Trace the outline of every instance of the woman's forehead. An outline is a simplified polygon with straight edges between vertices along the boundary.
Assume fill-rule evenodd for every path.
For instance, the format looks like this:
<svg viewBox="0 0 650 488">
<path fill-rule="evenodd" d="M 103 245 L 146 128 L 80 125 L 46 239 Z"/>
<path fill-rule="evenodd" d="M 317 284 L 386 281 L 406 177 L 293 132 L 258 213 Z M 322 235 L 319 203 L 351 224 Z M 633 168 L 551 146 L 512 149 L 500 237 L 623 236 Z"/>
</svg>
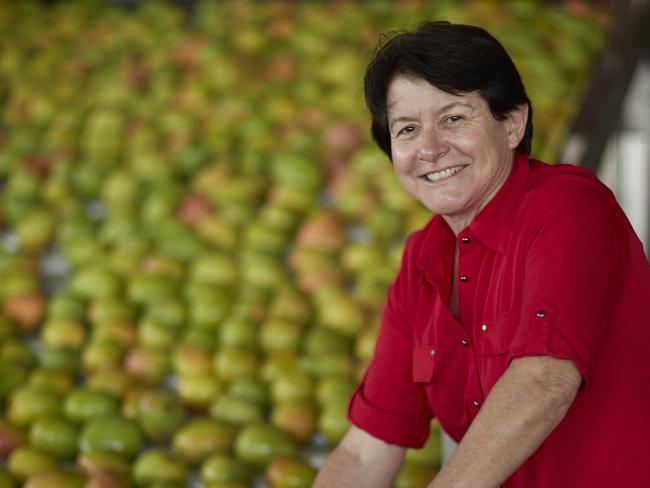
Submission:
<svg viewBox="0 0 650 488">
<path fill-rule="evenodd" d="M 397 76 L 390 82 L 387 93 L 387 109 L 389 113 L 403 109 L 424 108 L 425 106 L 430 109 L 444 110 L 456 106 L 464 106 L 473 108 L 482 102 L 485 103 L 479 93 L 474 91 L 458 94 L 454 94 L 441 90 L 423 79 L 403 76 Z"/>
</svg>

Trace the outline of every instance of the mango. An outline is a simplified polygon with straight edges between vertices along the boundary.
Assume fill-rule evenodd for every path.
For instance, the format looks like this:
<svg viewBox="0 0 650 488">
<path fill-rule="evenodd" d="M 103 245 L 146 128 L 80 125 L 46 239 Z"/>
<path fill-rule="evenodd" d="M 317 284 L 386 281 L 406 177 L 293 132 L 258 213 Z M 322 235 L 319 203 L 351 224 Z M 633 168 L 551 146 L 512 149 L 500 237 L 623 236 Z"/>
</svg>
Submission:
<svg viewBox="0 0 650 488">
<path fill-rule="evenodd" d="M 27 437 L 25 431 L 21 428 L 8 422 L 4 419 L 0 419 L 0 460 L 6 460 L 13 450 L 25 444 L 25 442 Z"/>
<path fill-rule="evenodd" d="M 29 436 L 29 441 L 32 446 L 44 452 L 64 459 L 73 457 L 77 451 L 77 438 L 78 432 L 76 426 L 69 421 L 59 417 L 51 417 L 47 418 L 40 418 L 33 421 L 30 427 Z"/>
<path fill-rule="evenodd" d="M 310 375 L 299 370 L 293 370 L 279 375 L 271 384 L 271 397 L 274 402 L 278 403 L 282 402 L 301 401 L 306 401 L 310 400 L 313 394 L 314 382 Z"/>
<path fill-rule="evenodd" d="M 213 455 L 204 460 L 201 466 L 200 472 L 201 480 L 207 485 L 214 483 L 224 483 L 229 482 L 248 483 L 250 479 L 250 467 L 241 461 L 228 455 Z"/>
<path fill-rule="evenodd" d="M 308 441 L 311 436 L 315 433 L 318 416 L 318 411 L 315 405 L 309 402 L 303 401 L 293 401 L 276 404 L 274 407 L 271 416 L 271 420 L 272 424 L 287 432 L 297 443 L 302 444 Z"/>
<path fill-rule="evenodd" d="M 76 468 L 88 476 L 91 477 L 102 474 L 113 475 L 118 479 L 122 479 L 129 476 L 131 468 L 127 460 L 117 454 L 111 452 L 93 451 L 91 452 L 81 453 L 77 456 L 76 463 Z"/>
<path fill-rule="evenodd" d="M 83 488 L 85 485 L 85 477 L 79 473 L 60 470 L 53 470 L 51 471 L 43 472 L 34 474 L 29 477 L 24 484 L 24 488 L 50 488 L 54 487 L 61 488 Z"/>
<path fill-rule="evenodd" d="M 56 459 L 52 456 L 32 447 L 19 447 L 12 452 L 7 462 L 7 466 L 10 472 L 17 478 L 23 480 L 33 475 L 54 469 L 57 465 Z"/>
<path fill-rule="evenodd" d="M 60 398 L 57 394 L 47 390 L 34 388 L 29 386 L 23 386 L 15 389 L 10 396 L 7 417 L 10 421 L 20 425 L 25 425 L 33 422 L 36 418 L 54 415 L 59 413 L 61 406 Z"/>
<path fill-rule="evenodd" d="M 27 368 L 9 361 L 4 360 L 0 362 L 0 399 L 4 399 L 17 387 L 24 382 L 28 374 Z"/>
<path fill-rule="evenodd" d="M 41 367 L 45 369 L 50 369 L 64 372 L 69 374 L 73 374 L 78 372 L 80 368 L 80 361 L 78 351 L 68 348 L 62 348 L 58 347 L 54 348 L 48 347 L 44 347 L 41 352 L 38 359 Z"/>
<path fill-rule="evenodd" d="M 212 403 L 210 407 L 210 412 L 211 416 L 226 423 L 237 426 L 260 421 L 263 419 L 264 413 L 260 405 L 246 400 L 240 399 L 227 394 L 223 395 L 219 395 Z"/>
<path fill-rule="evenodd" d="M 133 468 L 133 476 L 136 482 L 140 486 L 149 486 L 150 483 L 159 482 L 171 482 L 184 483 L 187 475 L 187 468 L 183 462 L 169 453 L 161 449 L 151 449 L 139 455 L 135 461 Z"/>
<path fill-rule="evenodd" d="M 109 452 L 117 454 L 126 458 L 131 458 L 137 454 L 143 447 L 144 441 L 142 434 L 137 424 L 130 420 L 117 416 L 107 416 L 103 417 L 96 417 L 88 421 L 85 425 L 79 437 L 78 444 L 80 451 L 84 453 L 99 451 Z"/>
<path fill-rule="evenodd" d="M 259 367 L 259 359 L 257 354 L 253 351 L 239 348 L 227 347 L 221 347 L 214 356 L 213 361 L 214 369 L 218 376 L 227 381 L 232 381 L 245 376 L 249 376 L 255 374 Z"/>
<path fill-rule="evenodd" d="M 235 452 L 238 458 L 258 467 L 262 467 L 266 466 L 280 456 L 295 455 L 297 448 L 290 436 L 275 426 L 263 423 L 249 425 L 243 428 L 238 434 L 235 443 Z"/>
<path fill-rule="evenodd" d="M 318 429 L 329 441 L 335 444 L 340 442 L 349 428 L 350 424 L 347 415 L 348 400 L 344 399 L 334 399 L 321 406 L 322 409 L 318 421 Z"/>
<path fill-rule="evenodd" d="M 71 391 L 74 386 L 74 380 L 71 375 L 65 372 L 61 371 L 40 368 L 32 371 L 28 378 L 29 385 L 37 389 L 46 389 L 60 395 L 64 395 Z"/>
<path fill-rule="evenodd" d="M 400 469 L 396 478 L 394 486 L 396 488 L 426 488 L 436 475 L 438 471 L 435 466 L 426 465 L 415 463 L 405 462 Z"/>
<path fill-rule="evenodd" d="M 169 392 L 160 390 L 162 391 L 149 391 L 145 392 L 139 397 L 138 408 L 138 422 L 147 437 L 155 441 L 162 441 L 170 438 L 174 433 L 177 428 L 182 422 L 185 416 L 185 412 L 178 398 L 173 395 Z"/>
<path fill-rule="evenodd" d="M 172 440 L 172 445 L 175 452 L 184 459 L 192 463 L 197 463 L 213 454 L 227 453 L 231 450 L 235 436 L 235 429 L 220 421 L 213 419 L 203 418 L 199 418 L 190 421 L 178 429 Z"/>
<path fill-rule="evenodd" d="M 234 398 L 236 398 L 261 405 L 263 405 L 267 403 L 269 395 L 267 385 L 261 378 L 252 376 L 248 377 L 241 377 L 231 383 L 227 392 Z"/>
<path fill-rule="evenodd" d="M 75 422 L 84 423 L 92 420 L 98 417 L 106 417 L 119 413 L 119 402 L 114 396 L 106 392 L 84 388 L 79 388 L 70 392 L 65 398 L 63 405 L 63 412 L 66 418 Z"/>
<path fill-rule="evenodd" d="M 211 372 L 206 374 L 190 375 L 178 377 L 177 393 L 182 402 L 191 408 L 199 410 L 203 410 L 208 409 L 212 401 L 224 389 L 224 383 Z"/>
<path fill-rule="evenodd" d="M 15 479 L 11 475 L 11 474 L 3 469 L 0 469 L 0 488 L 14 488 L 18 486 L 18 485 Z"/>
<path fill-rule="evenodd" d="M 269 464 L 265 472 L 266 478 L 272 488 L 310 488 L 315 480 L 316 474 L 316 470 L 300 458 L 294 457 L 279 457 Z"/>
</svg>

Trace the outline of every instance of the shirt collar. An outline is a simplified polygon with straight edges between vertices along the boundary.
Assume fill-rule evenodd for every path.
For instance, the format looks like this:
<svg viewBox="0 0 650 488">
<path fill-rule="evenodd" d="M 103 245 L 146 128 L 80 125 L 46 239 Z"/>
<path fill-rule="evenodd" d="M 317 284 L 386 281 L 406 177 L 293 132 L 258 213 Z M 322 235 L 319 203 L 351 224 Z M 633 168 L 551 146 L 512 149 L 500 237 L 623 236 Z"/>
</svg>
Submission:
<svg viewBox="0 0 650 488">
<path fill-rule="evenodd" d="M 504 255 L 515 217 L 525 190 L 525 184 L 529 170 L 529 163 L 528 154 L 517 152 L 514 159 L 510 175 L 504 184 L 486 206 L 476 217 L 468 227 L 459 234 L 459 239 L 469 234 L 473 234 L 488 247 Z M 429 223 L 424 230 L 424 236 L 418 257 L 417 264 L 421 269 L 426 270 L 448 255 L 453 256 L 453 251 L 456 241 L 456 236 L 441 215 L 436 215 Z"/>
<path fill-rule="evenodd" d="M 471 232 L 475 235 L 488 247 L 504 255 L 508 241 L 513 228 L 514 221 L 521 203 L 529 170 L 529 160 L 527 154 L 517 152 L 514 159 L 510 175 L 506 181 L 496 194 L 476 217 L 468 227 Z"/>
</svg>

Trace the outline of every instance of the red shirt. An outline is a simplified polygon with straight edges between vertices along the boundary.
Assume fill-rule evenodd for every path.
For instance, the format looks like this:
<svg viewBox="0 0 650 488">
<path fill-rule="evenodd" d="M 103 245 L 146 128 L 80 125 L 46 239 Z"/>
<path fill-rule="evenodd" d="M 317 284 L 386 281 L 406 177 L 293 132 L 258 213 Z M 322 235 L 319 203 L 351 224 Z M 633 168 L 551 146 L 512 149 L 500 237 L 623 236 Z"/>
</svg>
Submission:
<svg viewBox="0 0 650 488">
<path fill-rule="evenodd" d="M 349 406 L 349 418 L 356 426 L 389 443 L 409 447 L 420 447 L 428 436 L 430 419 L 435 416 L 453 439 L 460 442 L 490 390 L 515 357 L 544 355 L 573 360 L 583 376 L 583 383 L 565 418 L 528 460 L 501 486 L 511 488 L 556 487 L 650 487 L 650 268 L 640 242 L 611 192 L 588 171 L 569 165 L 549 165 L 517 155 L 509 179 L 476 218 L 457 238 L 439 215 L 409 237 L 398 276 L 389 291 L 374 357 Z M 458 285 L 459 321 L 448 312 L 455 245 L 459 248 Z"/>
</svg>

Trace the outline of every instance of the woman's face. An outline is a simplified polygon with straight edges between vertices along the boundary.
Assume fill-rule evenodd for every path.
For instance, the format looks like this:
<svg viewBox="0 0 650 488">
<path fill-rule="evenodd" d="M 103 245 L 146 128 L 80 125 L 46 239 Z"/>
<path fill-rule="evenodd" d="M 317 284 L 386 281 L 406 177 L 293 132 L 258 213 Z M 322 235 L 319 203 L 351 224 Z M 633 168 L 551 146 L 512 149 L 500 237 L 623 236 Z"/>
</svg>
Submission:
<svg viewBox="0 0 650 488">
<path fill-rule="evenodd" d="M 393 165 L 398 179 L 404 189 L 434 213 L 442 215 L 456 234 L 466 227 L 498 191 L 508 177 L 512 165 L 514 150 L 520 142 L 526 125 L 527 106 L 523 105 L 501 121 L 494 118 L 487 104 L 476 91 L 456 96 L 440 90 L 422 79 L 397 76 L 389 86 L 387 97 L 388 121 L 391 139 Z"/>
</svg>

